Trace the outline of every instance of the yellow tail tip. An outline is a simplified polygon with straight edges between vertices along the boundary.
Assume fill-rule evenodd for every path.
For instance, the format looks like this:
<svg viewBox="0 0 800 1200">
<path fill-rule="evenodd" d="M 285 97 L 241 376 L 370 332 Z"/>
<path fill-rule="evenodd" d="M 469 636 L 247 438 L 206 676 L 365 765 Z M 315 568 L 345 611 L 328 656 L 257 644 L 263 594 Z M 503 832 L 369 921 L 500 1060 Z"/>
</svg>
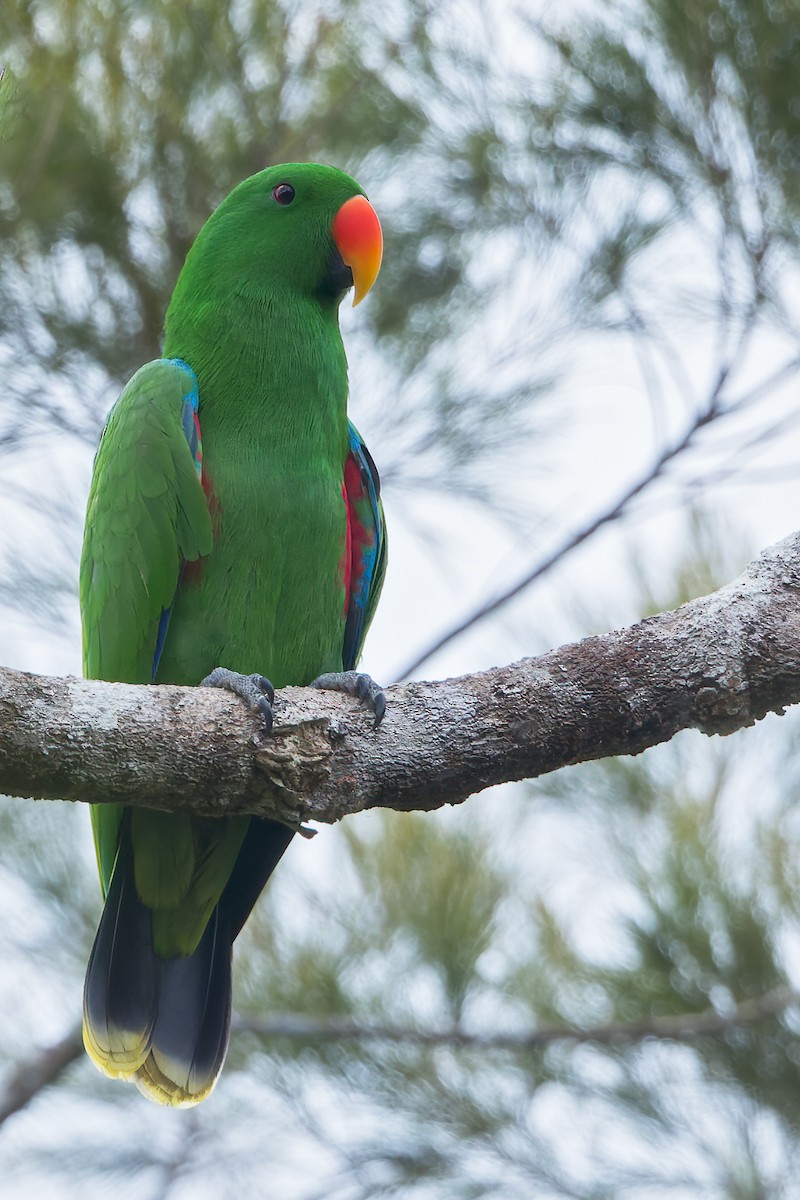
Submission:
<svg viewBox="0 0 800 1200">
<path fill-rule="evenodd" d="M 89 1026 L 83 1022 L 83 1043 L 87 1054 L 97 1069 L 107 1077 L 132 1082 L 145 1097 L 153 1102 L 166 1107 L 183 1108 L 193 1107 L 205 1100 L 211 1093 L 216 1085 L 218 1074 L 197 1090 L 189 1090 L 188 1086 L 176 1082 L 159 1067 L 148 1040 L 139 1038 L 135 1049 L 130 1047 L 135 1035 L 114 1035 L 115 1048 L 104 1049 L 99 1046 Z M 185 1067 L 175 1064 L 171 1072 L 180 1078 L 187 1074 Z"/>
<path fill-rule="evenodd" d="M 106 1048 L 100 1046 L 87 1022 L 84 1020 L 82 1029 L 83 1043 L 87 1054 L 97 1069 L 110 1078 L 131 1079 L 141 1067 L 150 1052 L 149 1038 L 133 1033 L 115 1033 L 113 1039 L 114 1044 Z"/>
<path fill-rule="evenodd" d="M 177 1083 L 160 1068 L 152 1052 L 136 1073 L 133 1080 L 140 1092 L 150 1100 L 160 1105 L 177 1108 L 186 1108 L 193 1107 L 204 1101 L 211 1093 L 216 1085 L 218 1074 L 197 1091 L 190 1091 L 187 1087 Z M 178 1067 L 172 1072 L 177 1075 L 182 1075 L 186 1072 Z"/>
</svg>

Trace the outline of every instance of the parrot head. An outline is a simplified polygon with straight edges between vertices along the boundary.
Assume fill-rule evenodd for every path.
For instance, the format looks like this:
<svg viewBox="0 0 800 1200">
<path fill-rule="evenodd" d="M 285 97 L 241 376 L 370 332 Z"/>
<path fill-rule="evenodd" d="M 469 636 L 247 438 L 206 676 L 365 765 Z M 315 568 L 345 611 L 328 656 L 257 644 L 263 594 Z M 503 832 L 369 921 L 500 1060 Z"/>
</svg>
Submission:
<svg viewBox="0 0 800 1200">
<path fill-rule="evenodd" d="M 211 301 L 216 290 L 273 303 L 282 293 L 317 299 L 324 305 L 337 307 L 347 290 L 353 286 L 355 305 L 368 293 L 378 275 L 382 254 L 382 232 L 378 217 L 357 182 L 338 169 L 324 165 L 301 163 L 272 166 L 241 182 L 216 209 L 201 230 L 188 255 L 182 275 L 191 275 L 194 285 L 202 275 L 204 300 Z"/>
</svg>

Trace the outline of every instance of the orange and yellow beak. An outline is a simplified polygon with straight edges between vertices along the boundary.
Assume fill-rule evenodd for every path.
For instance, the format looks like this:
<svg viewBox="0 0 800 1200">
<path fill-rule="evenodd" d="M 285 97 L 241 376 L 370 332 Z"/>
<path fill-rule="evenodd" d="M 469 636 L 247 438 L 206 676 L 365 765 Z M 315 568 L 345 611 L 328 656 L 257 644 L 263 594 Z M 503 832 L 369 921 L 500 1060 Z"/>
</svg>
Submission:
<svg viewBox="0 0 800 1200">
<path fill-rule="evenodd" d="M 364 195 L 356 195 L 345 202 L 336 214 L 332 230 L 335 243 L 344 262 L 350 269 L 353 277 L 354 291 L 353 305 L 358 304 L 369 291 L 378 275 L 382 259 L 383 245 L 382 229 L 375 211 Z"/>
</svg>

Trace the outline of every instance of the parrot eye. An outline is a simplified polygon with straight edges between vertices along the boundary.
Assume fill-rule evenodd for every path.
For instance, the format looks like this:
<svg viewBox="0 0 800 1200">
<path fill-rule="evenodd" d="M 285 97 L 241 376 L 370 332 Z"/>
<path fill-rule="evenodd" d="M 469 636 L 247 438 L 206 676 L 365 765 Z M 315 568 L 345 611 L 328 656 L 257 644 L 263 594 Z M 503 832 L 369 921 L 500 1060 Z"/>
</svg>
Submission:
<svg viewBox="0 0 800 1200">
<path fill-rule="evenodd" d="M 272 196 L 276 202 L 284 206 L 291 204 L 295 197 L 295 189 L 291 184 L 285 183 L 281 183 L 274 187 L 272 191 Z"/>
</svg>

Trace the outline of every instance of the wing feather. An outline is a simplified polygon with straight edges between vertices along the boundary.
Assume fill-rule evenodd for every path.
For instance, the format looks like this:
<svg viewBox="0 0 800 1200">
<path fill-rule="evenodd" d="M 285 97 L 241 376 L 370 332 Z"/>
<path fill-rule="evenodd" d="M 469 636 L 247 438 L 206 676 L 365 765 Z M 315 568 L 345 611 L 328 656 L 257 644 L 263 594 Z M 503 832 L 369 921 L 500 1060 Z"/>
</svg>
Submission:
<svg viewBox="0 0 800 1200">
<path fill-rule="evenodd" d="M 343 651 L 343 666 L 345 670 L 352 670 L 358 661 L 366 634 L 376 608 L 385 575 L 387 552 L 386 526 L 380 494 L 380 478 L 374 462 L 365 444 L 353 425 L 349 422 L 349 452 L 345 463 L 344 482 L 347 507 L 350 549 L 349 585 Z"/>
<path fill-rule="evenodd" d="M 89 499 L 80 574 L 84 669 L 85 677 L 140 683 L 152 682 L 183 564 L 210 553 L 213 544 L 211 519 L 200 476 L 201 451 L 196 413 L 198 404 L 197 381 L 191 369 L 180 360 L 159 359 L 144 366 L 130 380 L 111 411 L 96 457 Z M 116 856 L 121 816 L 117 807 L 104 805 L 91 808 L 102 884 L 107 892 Z"/>
</svg>

